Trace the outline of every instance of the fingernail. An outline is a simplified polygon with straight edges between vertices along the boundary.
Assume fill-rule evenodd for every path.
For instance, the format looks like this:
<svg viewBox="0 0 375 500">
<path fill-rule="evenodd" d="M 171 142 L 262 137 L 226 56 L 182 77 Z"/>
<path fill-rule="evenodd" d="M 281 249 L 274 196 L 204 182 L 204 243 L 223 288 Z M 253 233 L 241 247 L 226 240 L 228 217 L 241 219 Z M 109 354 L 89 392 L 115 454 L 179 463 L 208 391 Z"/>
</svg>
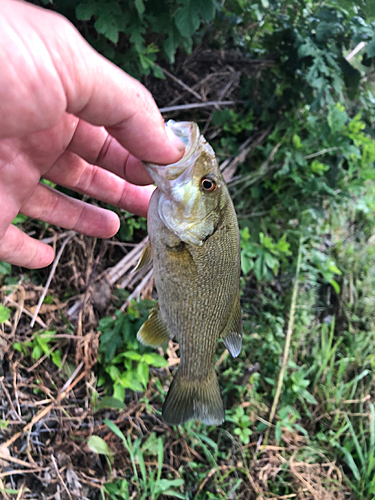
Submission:
<svg viewBox="0 0 375 500">
<path fill-rule="evenodd" d="M 166 132 L 168 137 L 170 141 L 173 145 L 178 151 L 185 151 L 185 147 L 181 140 L 176 136 L 170 128 L 166 127 Z"/>
</svg>

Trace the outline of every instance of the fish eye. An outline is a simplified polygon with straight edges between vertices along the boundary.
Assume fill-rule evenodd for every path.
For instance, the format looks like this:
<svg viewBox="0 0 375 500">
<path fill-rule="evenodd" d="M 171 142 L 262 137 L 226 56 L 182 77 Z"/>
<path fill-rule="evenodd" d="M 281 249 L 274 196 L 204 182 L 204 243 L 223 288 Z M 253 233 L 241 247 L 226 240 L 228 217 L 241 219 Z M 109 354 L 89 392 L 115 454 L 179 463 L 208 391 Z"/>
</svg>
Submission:
<svg viewBox="0 0 375 500">
<path fill-rule="evenodd" d="M 208 177 L 204 177 L 201 181 L 201 185 L 203 190 L 209 192 L 211 192 L 215 190 L 217 186 L 216 182 L 212 179 Z"/>
</svg>

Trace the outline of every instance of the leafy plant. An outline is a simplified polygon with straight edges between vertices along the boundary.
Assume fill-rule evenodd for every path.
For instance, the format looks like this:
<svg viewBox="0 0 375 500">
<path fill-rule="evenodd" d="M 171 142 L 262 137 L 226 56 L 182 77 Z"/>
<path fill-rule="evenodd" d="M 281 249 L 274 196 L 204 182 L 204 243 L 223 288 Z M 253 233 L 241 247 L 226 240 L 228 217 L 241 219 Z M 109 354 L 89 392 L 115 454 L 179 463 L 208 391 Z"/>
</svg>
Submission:
<svg viewBox="0 0 375 500">
<path fill-rule="evenodd" d="M 130 481 L 135 484 L 137 491 L 137 496 L 140 500 L 145 499 L 155 500 L 162 495 L 183 499 L 186 497 L 177 489 L 184 484 L 183 479 L 167 479 L 161 477 L 163 465 L 164 451 L 162 438 L 156 438 L 151 434 L 147 441 L 142 445 L 142 440 L 139 438 L 132 442 L 130 435 L 125 436 L 115 424 L 105 418 L 105 422 L 112 432 L 118 436 L 122 441 L 129 455 L 131 462 L 133 475 L 129 480 L 121 479 L 105 485 L 105 491 L 109 494 L 111 499 L 129 499 L 134 497 L 129 494 L 129 487 Z M 152 470 L 150 466 L 146 468 L 145 454 L 156 454 L 158 463 L 157 470 Z"/>
<path fill-rule="evenodd" d="M 372 498 L 375 494 L 375 412 L 373 404 L 369 402 L 368 425 L 367 429 L 361 422 L 359 425 L 359 430 L 355 430 L 352 420 L 347 416 L 345 417 L 346 425 L 336 435 L 331 438 L 331 444 L 340 451 L 346 463 L 353 475 L 353 479 L 348 481 L 357 499 L 364 499 Z M 340 440 L 340 435 L 345 437 Z"/>
<path fill-rule="evenodd" d="M 60 369 L 62 368 L 62 353 L 58 348 L 57 350 L 58 344 L 55 339 L 56 331 L 52 330 L 46 331 L 38 331 L 33 334 L 31 340 L 23 342 L 16 342 L 13 344 L 13 348 L 18 351 L 23 353 L 24 355 L 28 355 L 31 347 L 31 358 L 34 360 L 39 360 L 43 356 L 50 358 L 55 365 Z"/>
<path fill-rule="evenodd" d="M 0 304 L 0 324 L 3 323 L 4 323 L 9 320 L 11 311 L 10 310 L 10 309 Z"/>
<path fill-rule="evenodd" d="M 236 426 L 234 430 L 234 434 L 238 435 L 241 442 L 246 445 L 250 442 L 250 437 L 253 431 L 249 428 L 253 425 L 249 417 L 245 412 L 243 406 L 237 406 L 231 415 L 226 417 L 227 420 L 234 423 Z"/>
<path fill-rule="evenodd" d="M 286 262 L 286 257 L 291 254 L 289 249 L 290 245 L 286 242 L 286 233 L 276 242 L 270 237 L 261 232 L 259 234 L 259 243 L 252 242 L 248 226 L 241 230 L 241 265 L 243 273 L 246 275 L 253 269 L 255 276 L 259 282 L 263 279 L 270 280 L 277 274 L 281 263 Z"/>
<path fill-rule="evenodd" d="M 141 392 L 147 388 L 149 377 L 149 367 L 165 368 L 168 364 L 163 356 L 140 345 L 136 337 L 137 332 L 147 317 L 148 311 L 147 306 L 153 305 L 151 301 L 144 301 L 136 305 L 129 306 L 126 314 L 118 310 L 113 317 L 106 317 L 99 321 L 99 328 L 102 332 L 100 339 L 99 354 L 100 371 L 101 375 L 98 382 L 99 386 L 105 384 L 109 376 L 114 398 L 123 401 L 125 397 L 125 389 L 130 389 L 137 392 Z"/>
</svg>

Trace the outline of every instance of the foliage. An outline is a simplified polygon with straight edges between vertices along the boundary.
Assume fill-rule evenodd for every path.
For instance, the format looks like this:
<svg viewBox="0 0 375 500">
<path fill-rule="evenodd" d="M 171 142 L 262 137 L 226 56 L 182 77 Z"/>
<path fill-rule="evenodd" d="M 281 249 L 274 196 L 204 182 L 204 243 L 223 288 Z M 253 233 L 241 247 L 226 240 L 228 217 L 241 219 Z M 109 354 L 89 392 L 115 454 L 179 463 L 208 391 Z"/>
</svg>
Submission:
<svg viewBox="0 0 375 500">
<path fill-rule="evenodd" d="M 151 434 L 147 440 L 141 446 L 141 439 L 137 439 L 133 442 L 130 436 L 125 437 L 119 428 L 112 421 L 104 420 L 111 431 L 121 439 L 129 455 L 131 462 L 133 475 L 129 480 L 136 483 L 137 493 L 137 498 L 155 500 L 162 495 L 169 497 L 179 498 L 183 499 L 186 497 L 176 489 L 180 487 L 185 483 L 182 479 L 169 479 L 161 478 L 164 454 L 162 437 L 156 438 L 156 434 Z M 123 479 L 105 485 L 105 491 L 109 494 L 111 499 L 130 499 L 129 489 L 129 481 Z M 152 470 L 149 466 L 146 470 L 145 459 L 146 454 L 157 457 L 157 469 Z M 138 472 L 137 463 L 139 467 L 140 473 Z"/>
<path fill-rule="evenodd" d="M 50 358 L 57 368 L 62 369 L 62 352 L 58 348 L 58 344 L 55 340 L 56 331 L 52 330 L 48 331 L 41 331 L 35 332 L 30 340 L 23 342 L 15 342 L 12 347 L 17 351 L 21 352 L 25 355 L 29 354 L 31 348 L 31 358 L 36 361 L 38 360 L 43 356 Z"/>
<path fill-rule="evenodd" d="M 163 73 L 156 62 L 158 56 L 173 64 L 177 49 L 182 48 L 185 52 L 190 52 L 198 30 L 202 30 L 202 35 L 208 28 L 208 24 L 215 16 L 218 6 L 214 0 L 207 0 L 203 2 L 196 0 L 179 0 L 175 1 L 161 0 L 134 0 L 130 2 L 121 0 L 54 0 L 54 7 L 74 22 L 84 31 L 89 42 L 93 44 L 97 49 L 130 74 L 138 77 L 152 73 L 157 77 L 164 78 Z"/>
<path fill-rule="evenodd" d="M 10 309 L 6 307 L 4 307 L 1 303 L 0 306 L 0 323 L 4 323 L 9 320 L 10 314 Z"/>
<path fill-rule="evenodd" d="M 128 307 L 126 315 L 118 310 L 113 317 L 102 318 L 99 323 L 99 329 L 102 333 L 100 338 L 99 355 L 100 372 L 99 385 L 108 384 L 112 387 L 114 398 L 123 401 L 125 397 L 125 388 L 140 392 L 146 389 L 149 381 L 149 366 L 160 368 L 167 366 L 167 362 L 161 355 L 143 347 L 137 340 L 136 335 L 140 327 L 147 318 L 148 309 L 152 305 L 149 300 Z"/>
</svg>

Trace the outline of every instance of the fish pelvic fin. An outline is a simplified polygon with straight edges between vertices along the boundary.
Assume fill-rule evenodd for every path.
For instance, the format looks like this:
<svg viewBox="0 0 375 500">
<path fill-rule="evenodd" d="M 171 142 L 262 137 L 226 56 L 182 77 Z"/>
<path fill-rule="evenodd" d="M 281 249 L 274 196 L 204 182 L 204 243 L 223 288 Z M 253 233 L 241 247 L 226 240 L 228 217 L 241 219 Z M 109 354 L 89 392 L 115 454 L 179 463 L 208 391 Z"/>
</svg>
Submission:
<svg viewBox="0 0 375 500">
<path fill-rule="evenodd" d="M 152 261 L 152 251 L 150 242 L 148 241 L 142 252 L 138 262 L 134 269 L 130 272 L 134 273 L 138 271 L 144 267 L 149 263 Z"/>
<path fill-rule="evenodd" d="M 158 347 L 163 345 L 167 343 L 170 339 L 172 337 L 167 326 L 161 317 L 159 307 L 157 304 L 152 310 L 148 318 L 139 330 L 137 334 L 137 339 L 144 345 L 154 347 Z"/>
<path fill-rule="evenodd" d="M 231 312 L 226 326 L 223 331 L 221 335 L 225 346 L 233 357 L 237 357 L 240 353 L 242 345 L 242 324 L 240 302 L 239 296 L 238 294 L 233 304 Z"/>
<path fill-rule="evenodd" d="M 225 419 L 225 412 L 218 382 L 214 367 L 207 378 L 203 380 L 188 380 L 181 376 L 178 370 L 173 380 L 163 407 L 162 416 L 165 423 L 172 425 L 182 424 L 191 419 L 197 419 L 203 423 L 209 425 L 220 425 Z"/>
</svg>

